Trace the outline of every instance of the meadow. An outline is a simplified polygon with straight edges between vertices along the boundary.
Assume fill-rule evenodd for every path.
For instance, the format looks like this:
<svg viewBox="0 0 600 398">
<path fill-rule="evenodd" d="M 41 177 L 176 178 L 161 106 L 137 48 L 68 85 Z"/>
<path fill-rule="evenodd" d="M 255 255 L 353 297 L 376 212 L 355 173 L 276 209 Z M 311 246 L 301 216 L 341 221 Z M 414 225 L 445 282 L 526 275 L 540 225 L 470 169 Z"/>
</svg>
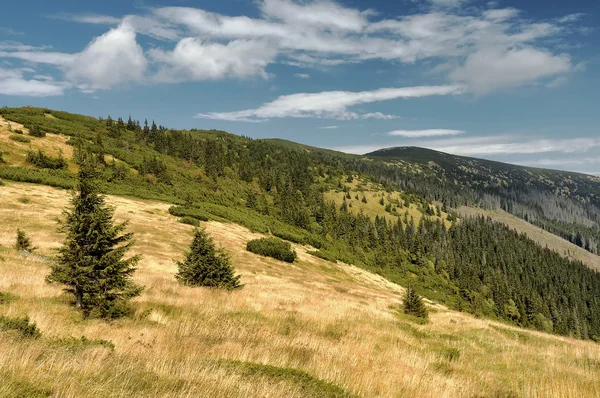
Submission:
<svg viewBox="0 0 600 398">
<path fill-rule="evenodd" d="M 197 397 L 339 397 L 352 396 L 381 397 L 600 397 L 600 344 L 526 330 L 464 314 L 430 303 L 430 319 L 428 324 L 402 314 L 400 306 L 403 288 L 358 267 L 326 261 L 306 253 L 315 248 L 293 243 L 298 259 L 292 264 L 246 252 L 247 241 L 266 236 L 232 223 L 202 222 L 217 244 L 231 253 L 233 265 L 242 276 L 243 290 L 229 292 L 180 286 L 174 278 L 177 261 L 182 259 L 192 237 L 193 228 L 169 213 L 169 203 L 108 195 L 107 202 L 116 207 L 116 219 L 129 221 L 129 229 L 135 233 L 134 252 L 143 255 L 133 279 L 146 288 L 136 301 L 133 317 L 109 322 L 82 318 L 59 287 L 47 284 L 44 280 L 62 237 L 57 231 L 57 222 L 69 200 L 69 191 L 39 185 L 9 182 L 0 187 L 0 290 L 0 316 L 30 318 L 42 332 L 39 338 L 29 338 L 14 330 L 0 332 L 0 396 L 102 397 Z M 27 257 L 13 248 L 17 227 L 26 231 L 38 249 Z"/>
</svg>

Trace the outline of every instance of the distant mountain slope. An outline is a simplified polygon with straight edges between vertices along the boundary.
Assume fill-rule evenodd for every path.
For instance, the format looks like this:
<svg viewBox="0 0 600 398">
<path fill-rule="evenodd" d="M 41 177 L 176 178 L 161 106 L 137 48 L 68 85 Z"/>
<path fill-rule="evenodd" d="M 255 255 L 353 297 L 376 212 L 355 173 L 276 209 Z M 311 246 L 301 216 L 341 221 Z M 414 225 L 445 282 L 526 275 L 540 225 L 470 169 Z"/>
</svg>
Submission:
<svg viewBox="0 0 600 398">
<path fill-rule="evenodd" d="M 527 221 L 543 228 L 595 254 L 600 253 L 600 230 L 598 226 L 600 219 L 600 177 L 572 172 L 526 167 L 487 160 L 453 155 L 433 150 L 414 147 L 397 147 L 378 150 L 364 155 L 369 158 L 382 160 L 396 164 L 404 173 L 421 174 L 435 179 L 438 187 L 445 184 L 446 190 L 454 190 L 461 198 L 462 204 L 476 205 L 488 209 L 502 209 Z"/>
</svg>

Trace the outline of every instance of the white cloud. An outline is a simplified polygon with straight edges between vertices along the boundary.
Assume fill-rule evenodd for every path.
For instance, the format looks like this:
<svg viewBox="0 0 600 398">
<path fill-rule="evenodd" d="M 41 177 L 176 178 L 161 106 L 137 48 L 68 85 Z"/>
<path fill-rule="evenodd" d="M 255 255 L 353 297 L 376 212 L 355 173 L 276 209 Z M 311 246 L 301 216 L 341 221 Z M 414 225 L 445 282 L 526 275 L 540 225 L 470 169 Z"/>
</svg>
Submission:
<svg viewBox="0 0 600 398">
<path fill-rule="evenodd" d="M 195 116 L 198 118 L 235 121 L 254 121 L 273 118 L 307 118 L 352 119 L 380 117 L 387 118 L 388 116 L 380 114 L 369 113 L 361 115 L 347 108 L 360 104 L 372 103 L 402 98 L 416 98 L 429 96 L 450 95 L 460 94 L 463 89 L 459 86 L 421 86 L 419 87 L 391 88 L 383 88 L 378 90 L 358 92 L 334 91 L 328 91 L 317 93 L 299 93 L 281 96 L 272 102 L 266 103 L 258 108 L 231 112 L 216 112 L 200 113 Z"/>
<path fill-rule="evenodd" d="M 555 76 L 569 71 L 572 66 L 570 56 L 565 54 L 555 55 L 549 52 L 531 47 L 516 49 L 508 49 L 498 47 L 483 49 L 469 56 L 463 65 L 449 74 L 452 81 L 466 85 L 477 94 L 486 94 L 496 89 L 517 86 L 535 81 L 541 78 Z"/>
<path fill-rule="evenodd" d="M 19 96 L 44 97 L 64 95 L 65 84 L 58 83 L 48 80 L 25 79 L 23 76 L 23 72 L 18 70 L 9 70 L 0 68 L 0 95 Z"/>
<path fill-rule="evenodd" d="M 0 51 L 0 57 L 13 58 L 36 63 L 41 63 L 53 65 L 59 67 L 65 67 L 71 65 L 76 55 L 54 52 L 38 51 L 40 50 L 32 51 L 25 50 L 23 51 Z"/>
<path fill-rule="evenodd" d="M 178 43 L 174 50 L 170 52 L 154 49 L 149 52 L 152 58 L 163 65 L 155 77 L 156 81 L 173 82 L 191 80 L 200 80 L 219 79 L 227 77 L 244 78 L 253 76 L 268 77 L 265 69 L 268 64 L 272 62 L 276 52 L 263 40 L 235 40 L 224 45 L 216 43 L 207 43 L 195 38 L 185 38 Z"/>
<path fill-rule="evenodd" d="M 64 70 L 68 79 L 100 88 L 107 88 L 126 81 L 151 80 L 169 82 L 231 78 L 268 77 L 267 66 L 276 62 L 305 67 L 332 67 L 345 63 L 359 63 L 373 59 L 399 63 L 414 63 L 425 60 L 434 60 L 427 67 L 448 79 L 450 83 L 464 85 L 470 91 L 480 95 L 504 88 L 550 81 L 574 70 L 571 55 L 558 52 L 561 46 L 568 48 L 564 39 L 582 15 L 573 14 L 543 22 L 523 18 L 516 8 L 494 8 L 498 5 L 492 2 L 486 7 L 464 7 L 470 0 L 428 0 L 429 11 L 382 17 L 372 10 L 353 8 L 331 0 L 257 0 L 257 17 L 242 15 L 224 15 L 192 7 L 168 7 L 148 9 L 139 14 L 120 17 L 90 14 L 58 14 L 53 17 L 78 22 L 119 26 L 96 39 L 80 54 L 66 54 L 33 47 L 5 48 L 0 42 L 0 57 L 50 64 Z M 151 62 L 145 61 L 144 52 L 136 41 L 136 32 L 163 41 L 147 51 Z M 364 117 L 392 118 L 375 112 Z M 101 56 L 108 61 L 92 62 L 91 56 Z"/>
<path fill-rule="evenodd" d="M 557 153 L 567 153 L 586 152 L 591 149 L 600 147 L 600 139 L 590 138 L 575 138 L 571 139 L 539 139 L 526 141 L 510 142 L 503 142 L 460 145 L 454 144 L 434 144 L 431 148 L 441 151 L 461 155 L 483 155 L 506 154 L 530 154 L 556 152 Z"/>
<path fill-rule="evenodd" d="M 428 129 L 424 130 L 397 130 L 391 131 L 385 134 L 389 136 L 398 136 L 412 138 L 434 137 L 441 136 L 452 136 L 465 134 L 465 132 L 460 130 L 442 129 Z"/>
<path fill-rule="evenodd" d="M 461 6 L 463 3 L 467 3 L 471 1 L 472 0 L 430 0 L 430 2 L 434 5 L 438 7 L 447 8 L 453 8 Z"/>
<path fill-rule="evenodd" d="M 117 17 L 107 15 L 95 14 L 81 14 L 73 13 L 62 12 L 50 15 L 49 14 L 48 18 L 82 23 L 95 24 L 101 24 L 116 25 L 120 23 L 122 19 Z"/>
<path fill-rule="evenodd" d="M 331 1 L 324 0 L 301 4 L 288 0 L 263 0 L 261 6 L 261 10 L 266 17 L 280 20 L 293 25 L 322 27 L 328 29 L 336 29 L 348 31 L 360 32 L 368 22 L 365 14 L 355 9 L 346 8 Z"/>
<path fill-rule="evenodd" d="M 585 14 L 583 13 L 573 13 L 575 14 L 570 14 L 558 19 L 558 22 L 561 23 L 571 23 L 579 21 L 579 20 L 585 16 Z"/>
<path fill-rule="evenodd" d="M 311 77 L 310 76 L 309 74 L 301 73 L 298 73 L 294 74 L 294 78 L 295 77 L 303 79 L 307 79 Z"/>
<path fill-rule="evenodd" d="M 336 125 L 330 125 L 332 126 L 328 126 L 318 127 L 318 129 L 336 129 L 340 127 Z"/>
<path fill-rule="evenodd" d="M 400 117 L 395 115 L 384 114 L 380 112 L 370 112 L 372 113 L 368 113 L 361 115 L 362 120 L 363 119 L 373 119 L 390 120 L 397 119 Z"/>
<path fill-rule="evenodd" d="M 147 62 L 141 47 L 136 41 L 136 34 L 132 27 L 125 23 L 96 38 L 80 53 L 75 55 L 70 65 L 66 69 L 66 75 L 70 80 L 87 84 L 96 89 L 106 89 L 125 82 L 142 80 L 147 67 Z"/>
</svg>

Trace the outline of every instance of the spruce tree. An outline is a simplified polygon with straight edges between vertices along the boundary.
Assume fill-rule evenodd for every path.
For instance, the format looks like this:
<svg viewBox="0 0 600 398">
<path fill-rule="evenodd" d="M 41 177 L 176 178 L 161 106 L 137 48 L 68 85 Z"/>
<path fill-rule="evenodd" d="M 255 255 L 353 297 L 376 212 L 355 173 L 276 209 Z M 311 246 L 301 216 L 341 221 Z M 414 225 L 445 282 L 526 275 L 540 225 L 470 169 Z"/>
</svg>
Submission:
<svg viewBox="0 0 600 398">
<path fill-rule="evenodd" d="M 239 281 L 241 275 L 234 275 L 234 270 L 231 265 L 229 256 L 221 249 L 216 249 L 212 240 L 204 229 L 195 229 L 194 236 L 190 249 L 186 254 L 185 262 L 178 262 L 179 271 L 175 277 L 180 283 L 190 286 L 200 286 L 222 288 L 230 290 L 236 289 L 242 287 Z"/>
<path fill-rule="evenodd" d="M 132 233 L 123 233 L 127 223 L 115 224 L 113 220 L 114 210 L 106 205 L 104 197 L 99 194 L 96 179 L 97 173 L 93 155 L 85 153 L 82 157 L 78 179 L 77 192 L 71 200 L 72 207 L 65 211 L 66 220 L 59 230 L 66 233 L 64 244 L 59 250 L 58 259 L 47 278 L 47 282 L 55 282 L 66 286 L 65 290 L 74 296 L 76 307 L 82 310 L 85 317 L 117 318 L 126 315 L 130 312 L 130 299 L 139 295 L 143 289 L 134 284 L 131 278 L 140 257 L 134 256 L 127 259 L 122 258 L 132 245 Z"/>
<path fill-rule="evenodd" d="M 416 293 L 413 287 L 409 284 L 407 288 L 406 293 L 403 304 L 404 304 L 404 313 L 410 315 L 422 318 L 428 318 L 428 312 L 426 307 L 421 296 Z"/>
<path fill-rule="evenodd" d="M 15 245 L 15 249 L 19 250 L 20 251 L 33 252 L 35 249 L 32 244 L 30 240 L 30 239 L 25 232 L 19 229 L 17 229 L 17 235 Z"/>
</svg>

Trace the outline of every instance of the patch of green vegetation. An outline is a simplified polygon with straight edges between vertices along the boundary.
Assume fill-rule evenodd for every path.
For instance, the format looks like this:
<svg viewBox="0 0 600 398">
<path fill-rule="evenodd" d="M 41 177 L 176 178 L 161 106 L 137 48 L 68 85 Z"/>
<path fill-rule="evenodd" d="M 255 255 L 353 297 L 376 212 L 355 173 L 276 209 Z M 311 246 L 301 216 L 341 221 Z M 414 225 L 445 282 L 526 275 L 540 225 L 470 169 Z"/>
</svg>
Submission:
<svg viewBox="0 0 600 398">
<path fill-rule="evenodd" d="M 331 398 L 354 397 L 356 396 L 343 388 L 331 382 L 316 378 L 307 372 L 299 369 L 278 367 L 272 365 L 234 360 L 218 360 L 219 366 L 228 370 L 232 371 L 245 377 L 256 377 L 269 379 L 275 381 L 282 381 L 292 383 L 300 386 L 310 397 Z"/>
<path fill-rule="evenodd" d="M 447 347 L 438 351 L 437 353 L 440 358 L 445 360 L 449 362 L 453 362 L 457 361 L 460 357 L 461 353 L 460 354 L 460 349 L 451 347 Z"/>
<path fill-rule="evenodd" d="M 307 250 L 306 253 L 322 259 L 333 263 L 337 263 L 337 259 L 335 256 L 328 253 L 322 250 Z"/>
<path fill-rule="evenodd" d="M 28 317 L 18 318 L 5 317 L 0 315 L 0 331 L 17 330 L 23 337 L 30 338 L 38 338 L 42 335 L 34 321 L 30 323 L 30 319 Z"/>
<path fill-rule="evenodd" d="M 262 238 L 249 241 L 246 246 L 246 249 L 251 252 L 257 254 L 274 258 L 286 262 L 292 263 L 296 260 L 297 255 L 290 243 L 276 238 Z"/>
<path fill-rule="evenodd" d="M 37 380 L 35 384 L 27 380 L 22 379 L 11 372 L 0 372 L 0 378 L 2 381 L 2 386 L 0 386 L 0 392 L 5 392 L 7 397 L 39 398 L 44 398 L 51 397 L 53 393 L 52 389 L 48 388 L 40 387 L 40 382 Z"/>
<path fill-rule="evenodd" d="M 33 151 L 27 151 L 26 161 L 34 165 L 39 168 L 46 169 L 64 169 L 67 167 L 67 163 L 65 159 L 60 155 L 56 158 L 51 157 L 45 154 L 42 150 L 38 150 L 37 152 Z"/>
<path fill-rule="evenodd" d="M 6 304 L 14 301 L 18 299 L 18 297 L 17 296 L 7 292 L 0 292 L 0 304 Z"/>
<path fill-rule="evenodd" d="M 31 141 L 31 139 L 25 136 L 16 134 L 12 134 L 14 135 L 10 135 L 9 138 L 10 139 L 17 142 L 26 143 L 30 143 Z"/>
<path fill-rule="evenodd" d="M 197 218 L 189 216 L 185 216 L 179 219 L 180 224 L 181 223 L 198 227 L 200 226 L 200 222 Z"/>
<path fill-rule="evenodd" d="M 111 341 L 102 339 L 87 339 L 84 335 L 79 338 L 69 336 L 67 337 L 63 337 L 51 339 L 49 342 L 52 346 L 63 348 L 72 351 L 78 351 L 83 350 L 88 348 L 99 347 L 103 347 L 114 351 L 115 346 Z"/>
<path fill-rule="evenodd" d="M 25 196 L 22 196 L 17 199 L 20 203 L 24 204 L 28 204 L 30 203 L 30 199 L 29 198 Z"/>
<path fill-rule="evenodd" d="M 532 341 L 533 337 L 527 333 L 522 332 L 517 330 L 506 328 L 494 325 L 490 325 L 490 328 L 499 332 L 503 335 L 510 338 L 524 343 L 528 343 Z"/>
</svg>

